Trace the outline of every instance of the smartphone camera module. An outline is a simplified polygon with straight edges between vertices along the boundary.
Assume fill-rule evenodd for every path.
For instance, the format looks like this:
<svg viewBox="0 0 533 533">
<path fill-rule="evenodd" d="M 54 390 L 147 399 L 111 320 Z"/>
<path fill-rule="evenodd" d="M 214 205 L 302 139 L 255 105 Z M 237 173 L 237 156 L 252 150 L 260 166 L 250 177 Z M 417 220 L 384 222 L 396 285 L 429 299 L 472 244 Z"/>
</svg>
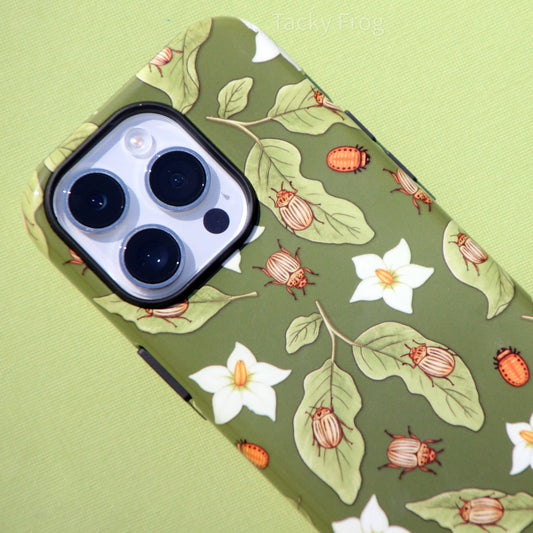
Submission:
<svg viewBox="0 0 533 533">
<path fill-rule="evenodd" d="M 169 232 L 157 227 L 152 227 L 139 230 L 126 239 L 123 249 L 122 260 L 124 269 L 136 281 L 150 286 L 168 284 L 178 275 L 182 257 L 180 246 L 176 238 Z"/>
<path fill-rule="evenodd" d="M 158 154 L 151 163 L 147 176 L 147 185 L 155 200 L 164 207 L 179 210 L 193 207 L 198 204 L 208 187 L 209 175 L 208 167 L 200 158 L 198 154 L 194 154 L 190 151 L 182 149 L 170 149 Z"/>
<path fill-rule="evenodd" d="M 243 175 L 186 119 L 169 107 L 147 102 L 126 107 L 111 117 L 57 170 L 48 184 L 44 199 L 47 216 L 56 231 L 73 252 L 82 257 L 87 266 L 123 300 L 143 308 L 164 308 L 187 297 L 243 243 L 255 219 L 255 197 Z"/>
<path fill-rule="evenodd" d="M 124 189 L 118 180 L 107 173 L 101 172 L 92 172 L 81 176 L 73 182 L 68 193 L 68 208 L 75 221 L 86 229 L 93 230 L 108 229 L 120 219 L 126 209 L 127 197 Z"/>
</svg>

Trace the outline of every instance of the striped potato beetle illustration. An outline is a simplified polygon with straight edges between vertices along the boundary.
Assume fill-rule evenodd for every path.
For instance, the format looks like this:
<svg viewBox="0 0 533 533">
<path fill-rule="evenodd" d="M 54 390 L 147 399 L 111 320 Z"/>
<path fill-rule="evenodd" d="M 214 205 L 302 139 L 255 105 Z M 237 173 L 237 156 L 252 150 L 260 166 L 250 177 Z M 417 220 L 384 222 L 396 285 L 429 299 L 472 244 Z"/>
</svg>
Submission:
<svg viewBox="0 0 533 533">
<path fill-rule="evenodd" d="M 327 96 L 323 94 L 320 90 L 316 89 L 316 91 L 312 86 L 312 96 L 316 102 L 316 107 L 324 107 L 332 111 L 337 115 L 344 121 L 344 117 L 338 112 L 343 110 L 341 108 L 332 103 Z"/>
<path fill-rule="evenodd" d="M 169 63 L 172 59 L 174 54 L 177 53 L 177 54 L 182 53 L 182 51 L 176 50 L 169 47 L 166 47 L 160 51 L 149 63 L 149 67 L 150 73 L 152 66 L 156 67 L 162 78 L 163 74 L 161 68 L 161 67 Z"/>
<path fill-rule="evenodd" d="M 364 147 L 357 145 L 355 146 L 340 146 L 332 149 L 328 154 L 326 159 L 328 167 L 333 170 L 339 172 L 362 172 L 370 162 L 370 156 Z"/>
<path fill-rule="evenodd" d="M 412 196 L 412 202 L 417 209 L 420 216 L 421 210 L 418 201 L 420 201 L 428 205 L 428 211 L 431 212 L 431 205 L 433 201 L 425 191 L 419 187 L 417 183 L 401 168 L 397 169 L 396 173 L 385 168 L 382 170 L 391 174 L 400 187 L 390 191 L 391 193 L 398 191 L 408 195 Z"/>
<path fill-rule="evenodd" d="M 83 276 L 88 268 L 88 267 L 80 257 L 71 249 L 69 249 L 69 253 L 71 257 L 71 259 L 64 262 L 63 265 L 70 264 L 80 265 L 84 265 L 84 267 L 82 271 Z"/>
<path fill-rule="evenodd" d="M 297 297 L 291 288 L 296 288 L 301 289 L 305 297 L 305 286 L 315 284 L 308 281 L 305 273 L 307 272 L 313 275 L 318 275 L 310 269 L 306 267 L 301 267 L 301 262 L 298 255 L 299 247 L 295 252 L 294 257 L 283 247 L 278 239 L 278 244 L 280 251 L 274 253 L 267 259 L 266 268 L 255 266 L 251 267 L 261 270 L 268 276 L 274 279 L 264 284 L 265 286 L 270 284 L 285 285 L 287 290 L 293 297 L 296 301 Z"/>
<path fill-rule="evenodd" d="M 411 347 L 405 343 L 405 347 L 410 351 L 400 357 L 410 357 L 412 361 L 413 365 L 404 362 L 403 364 L 415 369 L 417 366 L 429 379 L 434 387 L 433 378 L 441 378 L 447 380 L 452 386 L 453 383 L 448 376 L 452 373 L 455 367 L 455 354 L 443 348 L 435 346 L 428 346 L 424 343 L 419 343 L 413 339 L 418 346 Z"/>
<path fill-rule="evenodd" d="M 483 263 L 489 259 L 487 255 L 473 239 L 464 233 L 460 233 L 456 235 L 458 241 L 449 241 L 449 243 L 457 245 L 463 257 L 466 266 L 468 271 L 469 266 L 469 262 L 473 264 L 479 277 L 480 273 L 478 265 Z"/>
<path fill-rule="evenodd" d="M 486 526 L 495 526 L 506 529 L 496 523 L 502 519 L 504 512 L 504 508 L 500 500 L 503 496 L 500 498 L 495 498 L 491 496 L 479 497 L 468 500 L 460 499 L 463 503 L 462 507 L 456 504 L 459 512 L 459 516 L 464 520 L 460 523 L 453 527 L 470 524 L 477 526 L 488 533 L 490 533 Z"/>
<path fill-rule="evenodd" d="M 187 320 L 185 321 L 192 322 L 189 318 L 182 316 L 187 310 L 189 306 L 188 300 L 184 300 L 176 305 L 168 308 L 160 309 L 143 309 L 146 314 L 136 319 L 139 320 L 145 318 L 153 317 L 160 318 L 176 327 L 177 327 L 175 323 L 170 320 L 176 318 Z"/>
<path fill-rule="evenodd" d="M 425 466 L 434 462 L 442 466 L 436 455 L 442 453 L 444 449 L 436 451 L 427 444 L 434 444 L 442 441 L 442 439 L 435 440 L 429 439 L 422 441 L 411 432 L 410 426 L 408 426 L 408 431 L 409 437 L 392 434 L 385 429 L 385 433 L 393 439 L 388 446 L 387 453 L 388 463 L 378 467 L 378 471 L 385 467 L 400 468 L 404 470 L 400 473 L 399 480 L 405 473 L 418 468 L 425 472 L 429 472 L 435 475 L 438 474 L 433 470 Z"/>
<path fill-rule="evenodd" d="M 354 428 L 351 428 L 341 420 L 338 417 L 334 412 L 333 407 L 329 408 L 321 406 L 315 409 L 314 413 L 305 413 L 310 416 L 313 435 L 313 447 L 316 442 L 318 446 L 318 454 L 319 458 L 321 448 L 328 449 L 336 448 L 344 438 L 350 444 L 354 444 L 346 437 L 342 425 L 351 431 Z"/>
<path fill-rule="evenodd" d="M 274 206 L 278 209 L 283 222 L 287 228 L 294 232 L 303 230 L 309 227 L 314 220 L 319 223 L 324 223 L 317 219 L 312 210 L 311 205 L 316 205 L 308 201 L 297 195 L 298 190 L 294 188 L 291 181 L 288 182 L 293 191 L 284 190 L 284 182 L 281 183 L 281 187 L 279 191 L 273 188 L 270 189 L 276 193 L 276 201 L 272 197 L 268 197 L 274 202 Z"/>
<path fill-rule="evenodd" d="M 269 462 L 269 455 L 265 449 L 260 446 L 256 444 L 250 443 L 245 440 L 239 440 L 237 443 L 237 447 L 240 452 L 255 466 L 260 469 L 264 469 L 268 466 Z"/>
<path fill-rule="evenodd" d="M 510 346 L 507 348 L 502 348 L 498 350 L 497 354 L 494 358 L 494 367 L 498 370 L 505 381 L 514 387 L 520 387 L 526 384 L 529 380 L 530 372 L 527 364 L 516 348 L 512 349 Z"/>
</svg>

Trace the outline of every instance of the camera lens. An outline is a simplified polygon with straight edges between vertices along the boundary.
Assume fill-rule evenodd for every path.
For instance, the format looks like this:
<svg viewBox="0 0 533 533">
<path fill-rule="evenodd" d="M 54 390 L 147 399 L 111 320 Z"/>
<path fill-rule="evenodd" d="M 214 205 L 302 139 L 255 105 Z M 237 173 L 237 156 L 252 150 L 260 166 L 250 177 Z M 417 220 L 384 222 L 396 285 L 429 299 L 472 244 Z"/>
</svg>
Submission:
<svg viewBox="0 0 533 533">
<path fill-rule="evenodd" d="M 77 179 L 71 187 L 68 196 L 68 207 L 73 217 L 79 224 L 92 229 L 100 229 L 108 227 L 115 223 L 121 216 L 124 211 L 126 203 L 126 195 L 120 183 L 110 175 L 99 172 L 95 172 L 84 175 Z"/>
<path fill-rule="evenodd" d="M 167 206 L 181 208 L 194 204 L 201 196 L 206 189 L 207 181 L 206 169 L 198 157 L 186 151 L 180 150 L 171 150 L 157 156 L 150 168 L 148 175 L 148 185 L 156 199 Z"/>
<path fill-rule="evenodd" d="M 129 238 L 124 247 L 123 258 L 124 266 L 131 276 L 142 283 L 153 285 L 164 283 L 171 279 L 177 273 L 181 260 L 181 253 L 179 244 L 171 234 L 161 229 L 155 228 L 147 228 L 139 231 Z"/>
</svg>

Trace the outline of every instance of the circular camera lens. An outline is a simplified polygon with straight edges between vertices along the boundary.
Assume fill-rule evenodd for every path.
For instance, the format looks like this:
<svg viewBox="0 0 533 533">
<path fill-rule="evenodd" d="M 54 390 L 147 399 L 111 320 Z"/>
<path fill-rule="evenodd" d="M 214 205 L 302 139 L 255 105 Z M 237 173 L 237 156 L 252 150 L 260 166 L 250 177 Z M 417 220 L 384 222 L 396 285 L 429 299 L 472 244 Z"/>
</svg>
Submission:
<svg viewBox="0 0 533 533">
<path fill-rule="evenodd" d="M 148 178 L 149 187 L 156 199 L 165 205 L 177 208 L 183 208 L 196 202 L 206 189 L 207 181 L 206 169 L 200 160 L 189 152 L 178 150 L 172 150 L 164 153 L 156 158 L 149 171 Z"/>
<path fill-rule="evenodd" d="M 109 175 L 99 172 L 86 174 L 77 179 L 71 187 L 68 196 L 68 207 L 73 217 L 79 224 L 92 229 L 100 229 L 108 227 L 115 223 L 121 216 L 125 209 L 126 199 L 125 193 L 119 182 Z"/>
<path fill-rule="evenodd" d="M 155 228 L 148 228 L 139 231 L 129 238 L 125 245 L 123 255 L 124 266 L 131 276 L 142 283 L 153 285 L 164 283 L 172 278 L 178 270 L 181 260 L 181 253 L 179 245 L 175 238 L 169 233 L 161 229 Z"/>
</svg>

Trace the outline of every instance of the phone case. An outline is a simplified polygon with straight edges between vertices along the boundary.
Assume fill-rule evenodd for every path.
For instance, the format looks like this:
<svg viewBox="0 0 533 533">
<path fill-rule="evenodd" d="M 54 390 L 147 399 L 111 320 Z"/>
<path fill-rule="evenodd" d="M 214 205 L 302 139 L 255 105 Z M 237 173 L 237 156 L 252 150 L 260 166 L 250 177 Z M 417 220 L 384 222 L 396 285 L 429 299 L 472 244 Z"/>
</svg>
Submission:
<svg viewBox="0 0 533 533">
<path fill-rule="evenodd" d="M 27 230 L 39 248 L 139 349 L 142 356 L 187 400 L 207 418 L 322 531 L 388 531 L 388 523 L 413 531 L 524 531 L 533 521 L 533 386 L 528 365 L 533 364 L 533 306 L 531 298 L 441 209 L 424 187 L 353 118 L 336 106 L 296 64 L 253 24 L 233 18 L 213 18 L 196 23 L 180 34 L 37 168 L 24 194 L 23 209 Z M 125 105 L 156 101 L 180 111 L 246 175 L 260 202 L 259 220 L 245 247 L 187 300 L 167 309 L 142 309 L 121 300 L 88 269 L 79 254 L 71 249 L 52 231 L 42 205 L 48 181 L 54 170 L 110 117 Z"/>
</svg>

